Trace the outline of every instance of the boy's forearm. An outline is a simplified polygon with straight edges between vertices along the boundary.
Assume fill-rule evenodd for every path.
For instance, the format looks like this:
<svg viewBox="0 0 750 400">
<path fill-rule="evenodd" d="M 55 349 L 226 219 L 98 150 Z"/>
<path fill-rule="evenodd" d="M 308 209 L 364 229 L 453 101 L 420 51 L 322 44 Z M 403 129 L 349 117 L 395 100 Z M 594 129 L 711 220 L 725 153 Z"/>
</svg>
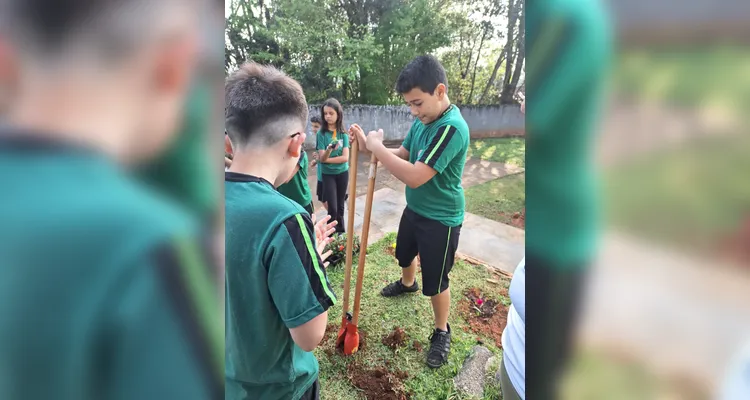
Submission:
<svg viewBox="0 0 750 400">
<path fill-rule="evenodd" d="M 386 168 L 393 175 L 402 182 L 411 187 L 419 186 L 416 181 L 417 175 L 415 165 L 401 158 L 398 154 L 398 149 L 389 149 L 384 146 L 380 146 L 373 151 L 376 157 Z"/>
</svg>

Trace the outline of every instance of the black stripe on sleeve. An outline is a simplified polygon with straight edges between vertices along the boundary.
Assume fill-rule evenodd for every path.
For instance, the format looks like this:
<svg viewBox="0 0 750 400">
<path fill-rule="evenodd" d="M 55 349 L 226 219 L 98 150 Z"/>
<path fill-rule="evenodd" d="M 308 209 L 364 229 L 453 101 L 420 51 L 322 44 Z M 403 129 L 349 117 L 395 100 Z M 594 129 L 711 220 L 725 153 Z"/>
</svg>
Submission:
<svg viewBox="0 0 750 400">
<path fill-rule="evenodd" d="M 199 369 L 204 377 L 211 399 L 224 399 L 224 382 L 223 371 L 214 370 L 209 334 L 199 320 L 199 312 L 195 307 L 195 301 L 188 286 L 187 278 L 183 274 L 184 268 L 180 265 L 181 261 L 176 245 L 166 244 L 157 249 L 155 256 L 158 272 L 171 304 L 181 323 L 197 363 Z"/>
<path fill-rule="evenodd" d="M 455 134 L 457 130 L 455 126 L 442 126 L 438 128 L 437 133 L 418 161 L 422 162 L 434 169 L 434 167 L 437 161 L 441 156 Z"/>
<path fill-rule="evenodd" d="M 311 288 L 315 296 L 319 301 L 324 310 L 326 310 L 335 304 L 335 299 L 328 295 L 328 293 L 334 293 L 327 279 L 321 258 L 317 252 L 315 246 L 315 238 L 314 227 L 311 219 L 308 214 L 299 214 L 303 221 L 310 244 L 306 240 L 296 214 L 284 221 L 284 225 L 294 246 L 294 250 L 298 256 L 307 276 Z"/>
</svg>

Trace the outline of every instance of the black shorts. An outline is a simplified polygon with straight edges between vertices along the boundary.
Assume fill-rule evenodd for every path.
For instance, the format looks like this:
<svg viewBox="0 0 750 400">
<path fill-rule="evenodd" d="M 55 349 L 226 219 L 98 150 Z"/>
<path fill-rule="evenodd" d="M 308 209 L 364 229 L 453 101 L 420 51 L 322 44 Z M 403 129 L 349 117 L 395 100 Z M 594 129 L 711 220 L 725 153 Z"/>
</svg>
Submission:
<svg viewBox="0 0 750 400">
<path fill-rule="evenodd" d="M 302 207 L 312 216 L 314 213 L 314 209 L 313 204 L 312 202 L 307 205 L 308 206 Z"/>
<path fill-rule="evenodd" d="M 434 296 L 441 293 L 449 287 L 449 274 L 453 265 L 459 241 L 461 226 L 449 227 L 437 221 L 426 218 L 415 213 L 407 207 L 404 211 L 400 223 L 397 238 L 395 254 L 399 264 L 403 268 L 409 267 L 414 258 L 419 254 L 421 264 L 422 286 L 422 291 L 425 296 Z"/>
<path fill-rule="evenodd" d="M 320 385 L 319 380 L 316 379 L 316 380 L 310 388 L 304 393 L 300 399 L 301 400 L 319 400 L 320 398 Z"/>
<path fill-rule="evenodd" d="M 323 202 L 325 202 L 324 198 L 323 183 L 321 180 L 317 181 L 316 192 L 318 201 Z"/>
<path fill-rule="evenodd" d="M 526 292 L 535 294 L 526 298 L 525 330 L 526 336 L 526 397 L 531 399 L 536 398 L 555 398 L 556 383 L 570 360 L 575 340 L 575 331 L 579 318 L 582 296 L 587 286 L 588 266 L 589 262 L 576 263 L 564 265 L 552 261 L 548 258 L 527 252 L 525 259 L 525 274 Z"/>
</svg>

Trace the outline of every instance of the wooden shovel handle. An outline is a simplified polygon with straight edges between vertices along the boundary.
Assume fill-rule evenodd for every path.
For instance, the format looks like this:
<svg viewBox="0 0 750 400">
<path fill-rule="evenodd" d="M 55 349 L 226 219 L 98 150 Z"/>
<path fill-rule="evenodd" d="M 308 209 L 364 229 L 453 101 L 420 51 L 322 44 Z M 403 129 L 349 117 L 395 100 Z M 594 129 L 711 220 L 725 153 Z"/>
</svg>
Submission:
<svg viewBox="0 0 750 400">
<path fill-rule="evenodd" d="M 357 179 L 358 157 L 358 142 L 353 140 L 351 149 L 349 167 L 349 186 L 348 191 L 349 195 L 348 204 L 348 214 L 346 234 L 347 236 L 344 286 L 343 311 L 342 315 L 345 315 L 349 307 L 350 285 L 351 273 L 353 258 L 354 218 L 355 212 L 356 184 Z"/>
<path fill-rule="evenodd" d="M 360 250 L 357 274 L 357 278 L 355 292 L 353 320 L 352 321 L 353 325 L 357 326 L 359 317 L 361 293 L 363 284 L 366 252 L 368 243 L 369 230 L 373 199 L 377 168 L 377 160 L 374 154 L 372 154 L 370 164 L 370 171 L 368 183 L 368 188 L 365 207 L 365 212 L 362 231 Z"/>
</svg>

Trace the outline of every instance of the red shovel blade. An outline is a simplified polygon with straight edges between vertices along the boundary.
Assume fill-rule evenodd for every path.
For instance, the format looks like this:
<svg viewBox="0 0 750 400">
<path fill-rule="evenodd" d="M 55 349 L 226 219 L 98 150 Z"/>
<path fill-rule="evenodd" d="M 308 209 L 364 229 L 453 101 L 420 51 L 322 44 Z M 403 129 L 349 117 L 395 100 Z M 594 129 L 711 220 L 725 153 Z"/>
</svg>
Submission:
<svg viewBox="0 0 750 400">
<path fill-rule="evenodd" d="M 345 355 L 351 355 L 357 352 L 359 347 L 359 336 L 357 326 L 350 323 L 347 327 L 344 342 L 344 347 L 343 351 Z"/>
<path fill-rule="evenodd" d="M 342 325 L 338 333 L 336 341 L 336 347 L 340 347 L 344 346 L 346 334 L 349 325 L 351 324 L 352 316 L 348 311 L 342 318 Z"/>
</svg>

